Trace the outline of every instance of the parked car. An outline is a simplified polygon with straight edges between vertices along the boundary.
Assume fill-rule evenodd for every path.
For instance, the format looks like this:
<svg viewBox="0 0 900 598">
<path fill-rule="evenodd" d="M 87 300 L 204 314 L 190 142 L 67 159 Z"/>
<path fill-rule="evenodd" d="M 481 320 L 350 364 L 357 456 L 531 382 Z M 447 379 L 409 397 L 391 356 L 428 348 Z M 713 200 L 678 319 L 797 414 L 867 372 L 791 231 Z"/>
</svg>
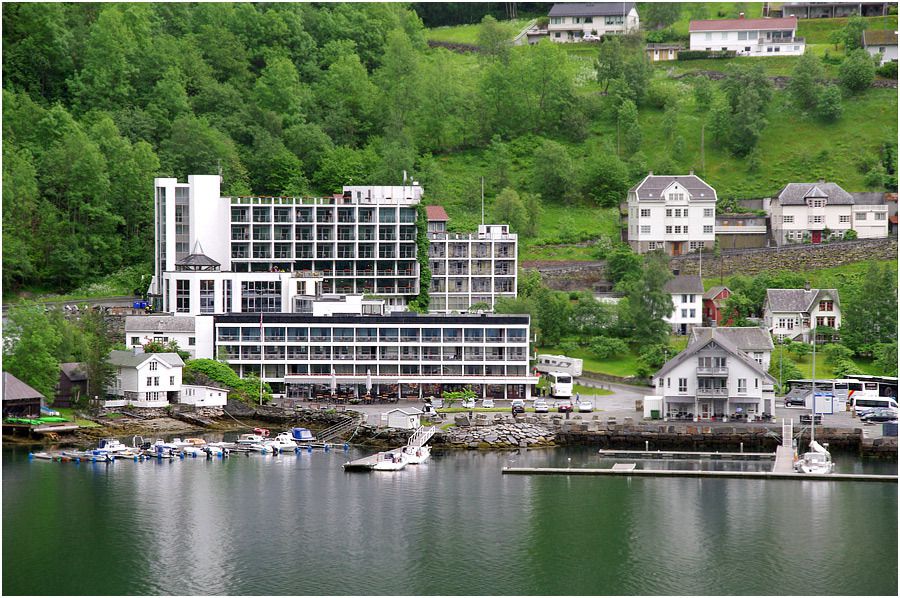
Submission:
<svg viewBox="0 0 900 598">
<path fill-rule="evenodd" d="M 599 35 L 589 34 L 584 34 L 582 38 L 582 40 L 587 42 L 594 41 L 601 41 L 601 37 Z"/>
<path fill-rule="evenodd" d="M 482 402 L 482 407 L 485 408 L 494 408 L 495 406 L 493 399 L 484 399 Z"/>
<path fill-rule="evenodd" d="M 577 405 L 578 412 L 593 412 L 593 403 L 590 401 L 580 401 Z"/>
<path fill-rule="evenodd" d="M 561 401 L 557 401 L 556 404 L 557 411 L 561 413 L 565 412 L 569 412 L 573 411 L 573 405 L 571 401 L 567 400 L 563 400 Z"/>
<path fill-rule="evenodd" d="M 898 419 L 898 411 L 891 409 L 874 409 L 862 415 L 861 415 L 859 419 L 866 422 L 881 422 L 894 421 Z"/>
<path fill-rule="evenodd" d="M 475 399 L 464 399 L 462 402 L 462 407 L 466 409 L 473 409 L 476 407 L 476 403 Z"/>
<path fill-rule="evenodd" d="M 533 406 L 535 413 L 549 413 L 550 407 L 548 403 L 545 400 L 539 399 L 534 401 Z"/>
<path fill-rule="evenodd" d="M 805 399 L 802 397 L 798 397 L 786 397 L 784 400 L 784 406 L 787 407 L 798 406 L 802 407 L 805 406 Z"/>
<path fill-rule="evenodd" d="M 513 414 L 520 413 L 525 413 L 525 405 L 524 400 L 518 399 L 514 399 L 511 403 L 511 410 Z"/>
</svg>

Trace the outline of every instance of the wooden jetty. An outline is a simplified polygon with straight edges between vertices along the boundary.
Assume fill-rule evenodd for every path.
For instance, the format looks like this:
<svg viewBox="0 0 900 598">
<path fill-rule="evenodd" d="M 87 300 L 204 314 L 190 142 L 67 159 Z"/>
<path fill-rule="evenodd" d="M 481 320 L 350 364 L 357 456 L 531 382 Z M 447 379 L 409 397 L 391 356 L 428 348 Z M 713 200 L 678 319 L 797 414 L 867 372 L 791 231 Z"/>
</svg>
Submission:
<svg viewBox="0 0 900 598">
<path fill-rule="evenodd" d="M 559 468 L 547 467 L 539 468 L 517 467 L 506 467 L 502 468 L 502 474 L 515 475 L 558 475 L 581 476 L 618 476 L 641 477 L 679 477 L 688 478 L 709 477 L 755 479 L 786 479 L 802 481 L 854 481 L 898 483 L 898 475 L 850 474 L 811 474 L 773 471 L 769 472 L 677 470 L 659 470 L 614 468 L 609 469 L 587 468 Z"/>
</svg>

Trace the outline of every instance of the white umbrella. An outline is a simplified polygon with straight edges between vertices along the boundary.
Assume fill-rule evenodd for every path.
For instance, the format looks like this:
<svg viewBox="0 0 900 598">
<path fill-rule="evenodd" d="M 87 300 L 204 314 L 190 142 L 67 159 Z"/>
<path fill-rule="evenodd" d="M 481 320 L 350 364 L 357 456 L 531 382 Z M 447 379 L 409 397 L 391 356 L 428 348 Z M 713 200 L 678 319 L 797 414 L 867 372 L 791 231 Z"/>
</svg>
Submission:
<svg viewBox="0 0 900 598">
<path fill-rule="evenodd" d="M 330 394 L 333 395 L 336 393 L 336 388 L 337 382 L 335 369 L 334 371 L 333 367 L 331 371 L 330 388 Z"/>
<path fill-rule="evenodd" d="M 367 369 L 366 381 L 365 382 L 366 388 L 366 392 L 370 394 L 372 386 L 371 370 Z"/>
</svg>

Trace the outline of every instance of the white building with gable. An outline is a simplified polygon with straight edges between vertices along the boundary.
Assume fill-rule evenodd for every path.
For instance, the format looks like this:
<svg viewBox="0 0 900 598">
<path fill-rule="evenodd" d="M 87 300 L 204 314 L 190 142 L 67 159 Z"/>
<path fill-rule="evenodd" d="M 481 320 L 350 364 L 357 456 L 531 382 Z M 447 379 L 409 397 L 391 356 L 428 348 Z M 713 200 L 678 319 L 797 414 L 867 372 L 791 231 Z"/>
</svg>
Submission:
<svg viewBox="0 0 900 598">
<path fill-rule="evenodd" d="M 690 50 L 711 51 L 734 51 L 739 55 L 756 57 L 765 56 L 799 56 L 805 52 L 805 39 L 797 37 L 797 17 L 746 19 L 741 12 L 741 19 L 693 20 L 689 24 Z"/>
<path fill-rule="evenodd" d="M 688 175 L 654 175 L 651 171 L 642 181 L 630 189 L 627 196 L 628 216 L 628 243 L 636 253 L 642 253 L 655 250 L 662 250 L 673 256 L 700 249 L 712 249 L 715 242 L 715 209 L 717 198 L 715 190 L 691 171 Z"/>
</svg>

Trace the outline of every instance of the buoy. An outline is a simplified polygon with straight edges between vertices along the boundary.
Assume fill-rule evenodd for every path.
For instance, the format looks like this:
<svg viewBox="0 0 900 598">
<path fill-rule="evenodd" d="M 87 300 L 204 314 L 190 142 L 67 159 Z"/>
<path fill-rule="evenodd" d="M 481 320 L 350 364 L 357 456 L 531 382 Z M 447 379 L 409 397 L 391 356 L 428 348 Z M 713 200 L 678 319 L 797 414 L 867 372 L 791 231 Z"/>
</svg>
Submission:
<svg viewBox="0 0 900 598">
<path fill-rule="evenodd" d="M 76 463 L 80 463 L 81 460 L 80 457 L 76 457 Z"/>
<path fill-rule="evenodd" d="M 330 445 L 326 443 L 324 446 L 325 453 L 326 451 L 327 453 L 330 449 Z"/>
<path fill-rule="evenodd" d="M 344 450 L 347 451 L 348 451 L 350 447 L 349 448 L 349 443 L 346 443 L 346 441 L 343 445 Z"/>
<path fill-rule="evenodd" d="M 139 458 L 136 454 L 133 458 L 134 463 L 139 461 Z"/>
<path fill-rule="evenodd" d="M 310 453 L 313 451 L 312 447 L 311 445 L 307 445 L 307 452 Z"/>
<path fill-rule="evenodd" d="M 183 460 L 184 458 L 184 453 L 179 453 L 179 458 Z"/>
<path fill-rule="evenodd" d="M 30 451 L 28 456 L 29 460 L 32 460 L 34 458 L 34 454 L 31 452 Z"/>
</svg>

